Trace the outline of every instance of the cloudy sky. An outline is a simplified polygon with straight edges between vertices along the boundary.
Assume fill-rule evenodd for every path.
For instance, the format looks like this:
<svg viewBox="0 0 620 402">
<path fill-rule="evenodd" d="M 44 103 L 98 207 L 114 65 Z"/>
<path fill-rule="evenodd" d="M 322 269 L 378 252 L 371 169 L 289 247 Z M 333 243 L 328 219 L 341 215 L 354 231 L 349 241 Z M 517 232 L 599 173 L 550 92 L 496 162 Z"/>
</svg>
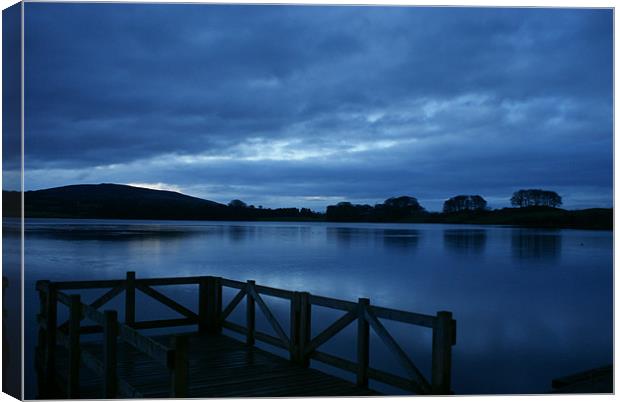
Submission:
<svg viewBox="0 0 620 402">
<path fill-rule="evenodd" d="M 507 206 L 512 192 L 521 188 L 545 188 L 562 194 L 566 208 L 612 206 L 613 139 L 612 124 L 612 10 L 556 9 L 186 5 L 27 3 L 25 7 L 25 102 L 26 190 L 71 184 L 113 182 L 169 189 L 221 202 L 236 198 L 264 207 L 293 206 L 319 209 L 342 200 L 373 204 L 396 195 L 415 195 L 428 210 L 439 210 L 443 201 L 456 194 L 482 194 L 493 208 Z"/>
</svg>

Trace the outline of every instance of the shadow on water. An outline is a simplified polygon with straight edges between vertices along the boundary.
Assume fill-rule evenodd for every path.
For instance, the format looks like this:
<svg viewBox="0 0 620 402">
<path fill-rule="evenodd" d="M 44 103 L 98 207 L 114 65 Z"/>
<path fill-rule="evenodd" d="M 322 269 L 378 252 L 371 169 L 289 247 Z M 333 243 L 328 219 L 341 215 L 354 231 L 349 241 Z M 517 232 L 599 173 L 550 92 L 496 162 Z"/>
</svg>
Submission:
<svg viewBox="0 0 620 402">
<path fill-rule="evenodd" d="M 558 260 L 561 254 L 562 238 L 561 233 L 547 230 L 541 231 L 534 229 L 512 229 L 511 234 L 512 258 L 515 260 L 529 260 L 552 261 Z"/>
<path fill-rule="evenodd" d="M 117 227 L 113 228 L 107 227 L 98 228 L 88 227 L 77 227 L 67 228 L 61 227 L 55 228 L 51 227 L 40 229 L 28 229 L 26 236 L 30 238 L 52 239 L 70 241 L 88 241 L 92 240 L 101 241 L 125 241 L 155 239 L 169 239 L 182 238 L 194 236 L 202 236 L 206 233 L 196 230 L 174 229 L 160 229 L 133 227 Z"/>
<path fill-rule="evenodd" d="M 415 249 L 418 245 L 421 234 L 418 230 L 404 229 L 393 229 L 389 228 L 385 229 L 365 228 L 327 227 L 327 239 L 334 239 L 339 246 L 364 245 L 370 243 L 395 251 L 402 251 Z"/>
<path fill-rule="evenodd" d="M 396 251 L 406 251 L 417 248 L 421 234 L 419 230 L 401 229 L 384 229 L 382 230 L 377 230 L 376 234 L 382 237 L 384 248 Z"/>
<path fill-rule="evenodd" d="M 480 255 L 484 253 L 486 247 L 487 237 L 486 230 L 482 229 L 449 229 L 444 231 L 443 235 L 444 243 L 444 248 L 448 251 L 461 255 Z"/>
<path fill-rule="evenodd" d="M 353 243 L 357 243 L 362 239 L 369 239 L 369 229 L 363 228 L 339 227 L 326 227 L 326 233 L 328 240 L 335 240 L 338 244 L 342 246 L 348 246 Z"/>
</svg>

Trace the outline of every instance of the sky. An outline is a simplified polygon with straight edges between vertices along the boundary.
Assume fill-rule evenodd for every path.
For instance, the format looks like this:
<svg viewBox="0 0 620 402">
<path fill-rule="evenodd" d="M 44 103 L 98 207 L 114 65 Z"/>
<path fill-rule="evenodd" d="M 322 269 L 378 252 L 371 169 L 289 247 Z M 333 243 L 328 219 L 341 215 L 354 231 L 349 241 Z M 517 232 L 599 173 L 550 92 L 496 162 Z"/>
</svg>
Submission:
<svg viewBox="0 0 620 402">
<path fill-rule="evenodd" d="M 265 207 L 307 207 L 319 211 L 340 201 L 374 204 L 396 195 L 415 196 L 427 210 L 440 210 L 445 199 L 460 194 L 481 194 L 493 209 L 508 206 L 512 192 L 525 188 L 540 188 L 559 192 L 567 209 L 613 206 L 613 15 L 610 9 L 473 8 L 148 4 L 99 4 L 25 3 L 25 188 L 29 190 L 84 183 L 122 183 L 176 191 L 224 203 L 236 198 Z"/>
</svg>

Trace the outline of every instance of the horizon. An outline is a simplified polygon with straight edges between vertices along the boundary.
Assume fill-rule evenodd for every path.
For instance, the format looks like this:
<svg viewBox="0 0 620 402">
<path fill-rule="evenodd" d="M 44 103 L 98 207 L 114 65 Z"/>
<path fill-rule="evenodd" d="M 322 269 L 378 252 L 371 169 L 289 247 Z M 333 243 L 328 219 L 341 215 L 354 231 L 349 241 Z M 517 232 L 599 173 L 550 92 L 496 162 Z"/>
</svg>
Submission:
<svg viewBox="0 0 620 402">
<path fill-rule="evenodd" d="M 445 200 L 459 194 L 480 194 L 492 208 L 509 207 L 512 192 L 525 188 L 539 188 L 560 193 L 566 209 L 613 207 L 613 59 L 613 12 L 609 9 L 418 7 L 293 6 L 186 4 L 98 4 L 26 3 L 25 7 L 25 190 L 98 182 L 122 183 L 169 190 L 224 203 L 234 199 L 270 208 L 289 206 L 319 210 L 342 201 L 374 205 L 392 196 L 413 195 L 428 211 L 440 211 Z M 16 184 L 18 157 L 4 160 L 7 190 Z"/>
<path fill-rule="evenodd" d="M 25 190 L 26 192 L 31 191 L 47 190 L 51 189 L 81 185 L 91 186 L 106 185 L 111 185 L 128 186 L 138 188 L 162 191 L 169 191 L 188 196 L 227 205 L 231 200 L 217 200 L 209 199 L 189 194 L 173 189 L 160 188 L 156 186 L 147 187 L 139 185 L 135 183 L 130 184 L 126 183 L 115 183 L 103 182 L 101 183 L 85 183 L 64 185 L 55 187 L 29 190 Z M 268 206 L 256 204 L 248 202 L 242 198 L 236 198 L 233 200 L 241 200 L 249 207 L 272 209 L 283 208 L 295 208 L 300 209 L 305 207 L 293 205 Z M 372 206 L 383 203 L 388 199 L 394 197 L 406 196 L 417 197 L 406 194 L 399 194 L 397 195 L 392 195 L 380 200 L 365 204 Z M 350 202 L 353 204 L 359 204 L 346 199 L 327 205 L 321 209 L 315 209 L 309 208 L 314 212 L 325 213 L 328 205 L 335 205 L 341 202 Z M 434 210 L 428 208 L 418 199 L 422 207 L 429 213 L 442 213 L 444 209 Z M 574 208 L 570 209 L 564 207 L 564 199 L 558 208 L 568 210 L 572 210 L 589 209 L 587 208 Z M 498 207 L 488 204 L 485 209 L 490 210 L 497 210 L 508 207 Z M 609 207 L 602 207 L 591 207 L 594 208 L 608 208 L 613 209 L 613 206 Z M 509 205 L 508 208 L 520 208 L 515 206 Z M 457 195 L 455 195 L 445 198 L 444 201 Z M 483 194 L 480 196 L 487 201 Z"/>
</svg>

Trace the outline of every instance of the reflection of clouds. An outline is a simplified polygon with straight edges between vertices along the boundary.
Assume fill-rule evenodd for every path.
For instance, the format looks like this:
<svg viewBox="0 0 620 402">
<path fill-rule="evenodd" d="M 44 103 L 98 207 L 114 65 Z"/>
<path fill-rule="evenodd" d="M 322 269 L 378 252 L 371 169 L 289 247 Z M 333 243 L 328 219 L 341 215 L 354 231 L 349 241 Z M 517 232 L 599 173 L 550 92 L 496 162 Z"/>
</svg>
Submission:
<svg viewBox="0 0 620 402">
<path fill-rule="evenodd" d="M 485 250 L 487 237 L 486 234 L 486 230 L 482 229 L 450 229 L 444 231 L 444 247 L 450 251 L 459 254 L 467 254 L 476 255 L 483 254 Z"/>
<path fill-rule="evenodd" d="M 519 229 L 515 228 L 511 232 L 512 257 L 516 260 L 555 260 L 559 258 L 561 253 L 562 238 L 559 232 L 547 231 L 543 231 L 532 229 Z"/>
</svg>

